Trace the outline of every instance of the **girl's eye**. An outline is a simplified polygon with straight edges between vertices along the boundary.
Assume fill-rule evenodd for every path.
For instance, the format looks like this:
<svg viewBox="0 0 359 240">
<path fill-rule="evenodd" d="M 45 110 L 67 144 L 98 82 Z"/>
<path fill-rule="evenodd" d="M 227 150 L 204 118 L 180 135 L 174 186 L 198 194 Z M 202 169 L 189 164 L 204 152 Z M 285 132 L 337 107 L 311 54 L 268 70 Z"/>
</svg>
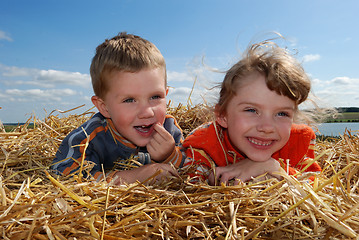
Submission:
<svg viewBox="0 0 359 240">
<path fill-rule="evenodd" d="M 131 103 L 135 101 L 133 98 L 128 98 L 123 101 L 125 103 Z"/>
<path fill-rule="evenodd" d="M 286 117 L 290 117 L 290 114 L 286 112 L 280 112 L 279 111 L 278 116 Z"/>
</svg>

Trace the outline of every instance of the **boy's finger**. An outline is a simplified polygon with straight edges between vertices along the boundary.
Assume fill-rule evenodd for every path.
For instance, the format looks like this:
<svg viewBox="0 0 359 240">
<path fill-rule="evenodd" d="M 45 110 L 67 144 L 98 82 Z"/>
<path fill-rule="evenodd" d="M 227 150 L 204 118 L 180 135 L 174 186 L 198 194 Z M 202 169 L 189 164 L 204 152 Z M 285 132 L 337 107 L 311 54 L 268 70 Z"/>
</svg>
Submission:
<svg viewBox="0 0 359 240">
<path fill-rule="evenodd" d="M 153 134 L 152 138 L 150 139 L 149 144 L 152 144 L 154 146 L 158 146 L 164 141 L 166 140 L 158 133 L 154 133 L 156 134 Z"/>
<path fill-rule="evenodd" d="M 174 169 L 171 167 L 172 168 L 168 171 L 174 176 L 178 176 L 177 177 L 179 176 L 178 171 Z"/>
<path fill-rule="evenodd" d="M 155 124 L 154 129 L 162 138 L 165 138 L 169 136 L 167 135 L 171 135 L 170 134 L 163 126 L 159 124 Z"/>
<path fill-rule="evenodd" d="M 157 149 L 163 145 L 161 144 L 163 144 L 169 141 L 167 141 L 160 136 L 153 136 L 151 140 L 148 142 L 147 147 L 149 146 L 153 148 L 153 149 Z"/>
<path fill-rule="evenodd" d="M 169 164 L 164 164 L 166 165 L 162 165 L 162 167 L 163 171 L 164 169 L 163 174 L 166 175 L 165 172 L 166 172 L 172 175 L 173 176 L 179 176 L 179 175 L 176 169 L 175 169 Z"/>
</svg>

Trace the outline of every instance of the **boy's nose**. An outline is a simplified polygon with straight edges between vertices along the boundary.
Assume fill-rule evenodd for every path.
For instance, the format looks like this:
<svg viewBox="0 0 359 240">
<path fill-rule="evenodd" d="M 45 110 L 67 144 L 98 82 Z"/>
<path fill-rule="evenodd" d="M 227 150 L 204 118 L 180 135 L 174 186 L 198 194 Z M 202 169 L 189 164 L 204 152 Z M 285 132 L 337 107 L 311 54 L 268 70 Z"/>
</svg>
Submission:
<svg viewBox="0 0 359 240">
<path fill-rule="evenodd" d="M 141 118 L 149 118 L 154 116 L 154 111 L 153 107 L 149 104 L 142 104 L 141 109 L 140 107 L 138 117 Z"/>
</svg>

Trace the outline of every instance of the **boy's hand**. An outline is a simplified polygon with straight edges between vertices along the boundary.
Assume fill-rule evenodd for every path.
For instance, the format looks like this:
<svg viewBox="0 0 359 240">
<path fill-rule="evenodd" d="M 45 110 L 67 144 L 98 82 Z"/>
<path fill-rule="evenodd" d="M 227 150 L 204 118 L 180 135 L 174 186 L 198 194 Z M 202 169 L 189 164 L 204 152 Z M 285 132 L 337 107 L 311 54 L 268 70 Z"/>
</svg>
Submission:
<svg viewBox="0 0 359 240">
<path fill-rule="evenodd" d="M 247 158 L 234 164 L 232 164 L 222 167 L 216 167 L 215 170 L 210 173 L 209 178 L 209 185 L 215 185 L 218 180 L 222 183 L 228 185 L 228 181 L 232 179 L 235 179 L 234 185 L 238 184 L 240 180 L 244 182 L 249 180 L 253 177 L 259 176 L 265 173 L 269 174 L 280 179 L 280 176 L 273 174 L 273 172 L 279 172 L 281 167 L 278 161 L 272 158 L 266 161 L 262 162 L 256 162 Z"/>
<path fill-rule="evenodd" d="M 150 155 L 152 160 L 159 162 L 161 162 L 165 160 L 174 150 L 175 146 L 175 142 L 173 137 L 163 126 L 159 124 L 155 124 L 154 129 L 155 131 L 152 137 L 152 138 L 146 146 L 147 150 Z"/>
<path fill-rule="evenodd" d="M 177 170 L 174 169 L 171 165 L 162 163 L 152 163 L 154 164 L 150 164 L 142 166 L 138 168 L 134 168 L 134 169 L 117 172 L 113 179 L 113 184 L 118 185 L 125 183 L 133 183 L 137 181 L 143 182 L 144 181 L 158 173 L 154 178 L 146 182 L 146 184 L 151 184 L 165 180 L 167 177 L 172 176 L 179 176 Z"/>
</svg>

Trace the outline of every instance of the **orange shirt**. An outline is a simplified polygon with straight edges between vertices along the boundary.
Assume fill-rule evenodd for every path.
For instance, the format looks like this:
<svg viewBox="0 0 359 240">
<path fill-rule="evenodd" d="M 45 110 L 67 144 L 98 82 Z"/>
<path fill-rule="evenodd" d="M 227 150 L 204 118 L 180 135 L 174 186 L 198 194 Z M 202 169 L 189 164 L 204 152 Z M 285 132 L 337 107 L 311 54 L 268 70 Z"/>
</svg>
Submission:
<svg viewBox="0 0 359 240">
<path fill-rule="evenodd" d="M 201 126 L 193 131 L 183 142 L 183 146 L 186 150 L 187 160 L 186 158 L 185 166 L 193 164 L 198 166 L 195 174 L 189 174 L 192 175 L 200 176 L 206 180 L 207 171 L 211 168 L 211 162 L 214 162 L 216 166 L 225 166 L 241 160 L 245 158 L 231 144 L 228 137 L 227 129 L 223 128 L 217 123 L 215 127 L 212 121 Z M 302 124 L 298 125 L 293 123 L 291 130 L 290 138 L 285 146 L 281 149 L 273 154 L 272 157 L 280 162 L 285 171 L 287 171 L 286 159 L 289 159 L 288 174 L 293 175 L 306 166 L 309 160 L 313 159 L 315 154 L 314 153 L 315 135 L 313 130 L 309 126 Z M 315 162 L 304 171 L 309 172 L 321 172 L 321 167 Z"/>
</svg>

